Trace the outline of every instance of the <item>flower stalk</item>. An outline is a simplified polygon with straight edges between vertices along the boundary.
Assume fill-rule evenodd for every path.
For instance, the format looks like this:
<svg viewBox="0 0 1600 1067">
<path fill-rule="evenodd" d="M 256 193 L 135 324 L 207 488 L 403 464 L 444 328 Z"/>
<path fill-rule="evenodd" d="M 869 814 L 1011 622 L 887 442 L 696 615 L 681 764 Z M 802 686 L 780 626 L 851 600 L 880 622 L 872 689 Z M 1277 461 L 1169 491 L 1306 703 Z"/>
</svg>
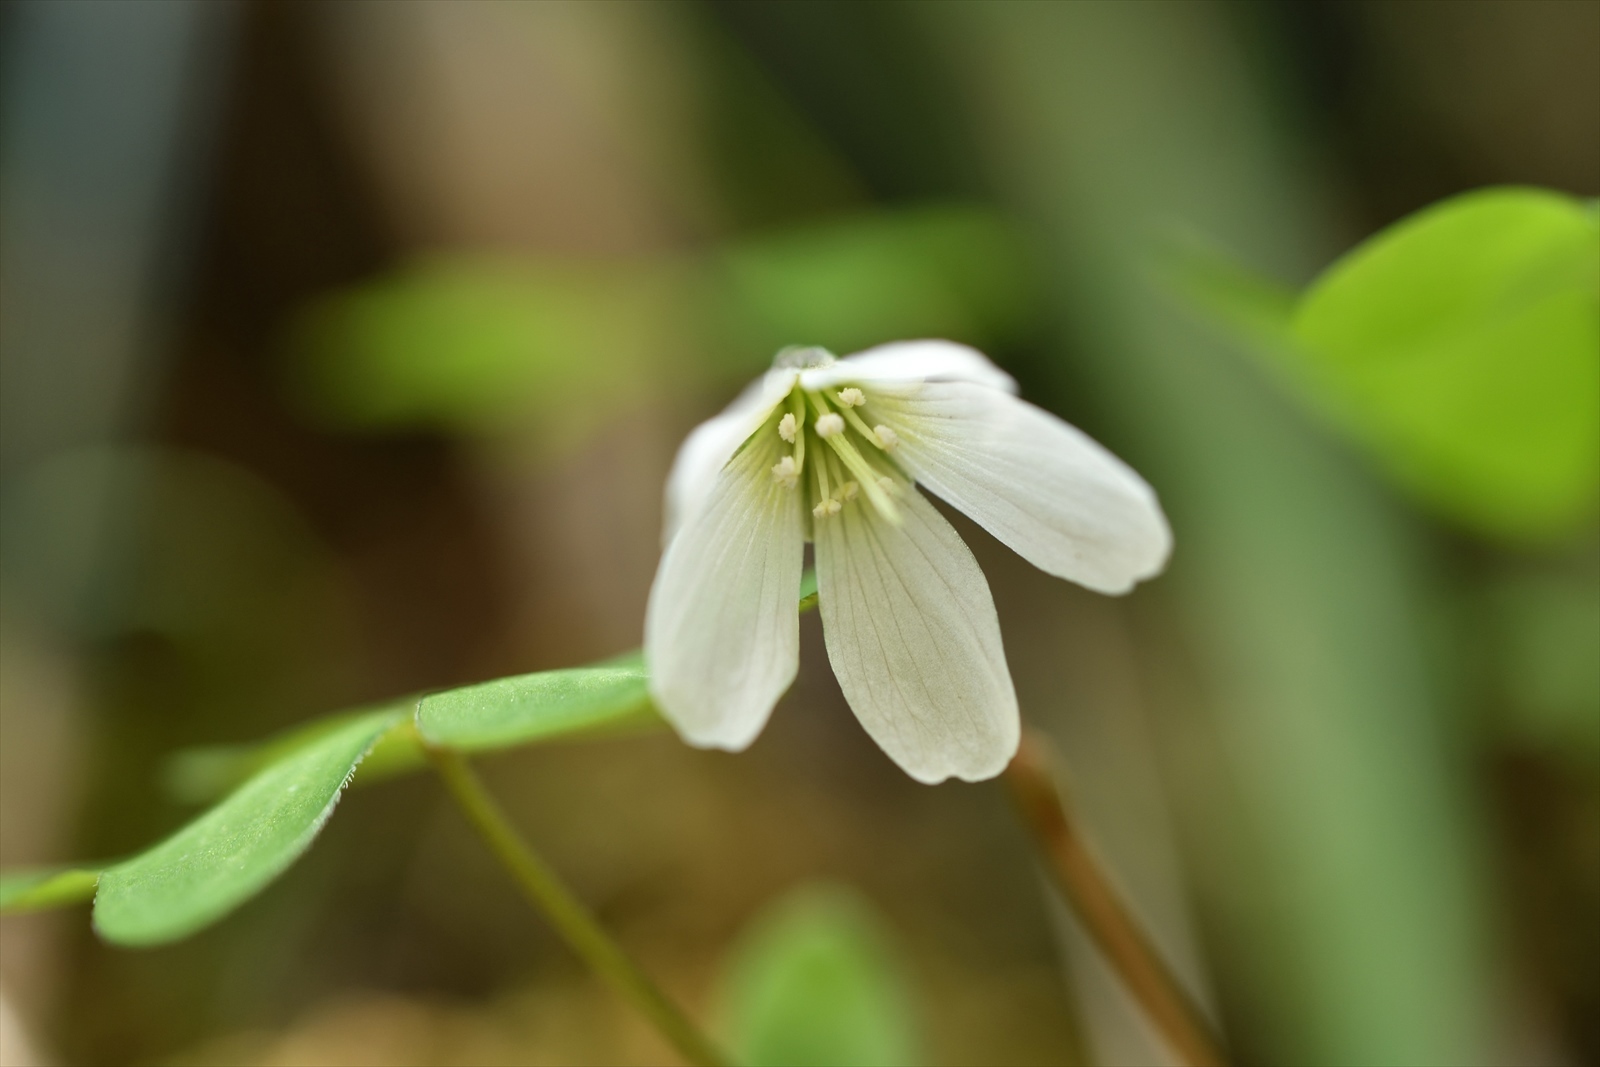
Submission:
<svg viewBox="0 0 1600 1067">
<path fill-rule="evenodd" d="M 548 864 L 522 839 L 464 758 L 453 750 L 428 745 L 426 754 L 456 803 L 533 906 L 540 910 L 585 963 L 642 1013 L 687 1062 L 698 1067 L 725 1067 L 730 1061 L 615 942 Z"/>
<path fill-rule="evenodd" d="M 1220 1045 L 1195 1002 L 1190 998 L 1119 896 L 1074 820 L 1051 771 L 1047 746 L 1035 731 L 1025 729 L 1017 754 L 1004 773 L 1014 801 L 1060 891 L 1102 953 L 1176 1053 L 1191 1067 L 1222 1067 L 1226 1062 Z"/>
</svg>

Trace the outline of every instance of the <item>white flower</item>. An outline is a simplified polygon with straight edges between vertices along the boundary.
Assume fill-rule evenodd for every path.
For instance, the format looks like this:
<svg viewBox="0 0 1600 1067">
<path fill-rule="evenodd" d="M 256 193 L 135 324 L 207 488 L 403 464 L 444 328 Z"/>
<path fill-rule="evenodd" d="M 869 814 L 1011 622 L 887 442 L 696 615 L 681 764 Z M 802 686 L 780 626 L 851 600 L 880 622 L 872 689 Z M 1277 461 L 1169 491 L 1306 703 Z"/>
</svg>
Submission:
<svg viewBox="0 0 1600 1067">
<path fill-rule="evenodd" d="M 932 784 L 953 776 L 972 781 L 995 777 L 1015 754 L 1021 725 L 990 590 L 969 549 L 915 486 L 932 490 L 1039 568 L 1104 593 L 1120 594 L 1163 569 L 1172 543 L 1168 525 L 1152 490 L 1136 473 L 1077 429 L 1016 397 L 1014 381 L 975 350 L 943 340 L 889 344 L 838 360 L 819 348 L 786 350 L 763 378 L 684 441 L 668 481 L 666 546 L 650 595 L 644 640 L 654 700 L 683 737 L 695 746 L 742 750 L 752 742 L 798 671 L 798 590 L 806 539 L 814 541 L 819 600 L 828 656 L 850 706 L 874 740 L 914 779 Z"/>
</svg>

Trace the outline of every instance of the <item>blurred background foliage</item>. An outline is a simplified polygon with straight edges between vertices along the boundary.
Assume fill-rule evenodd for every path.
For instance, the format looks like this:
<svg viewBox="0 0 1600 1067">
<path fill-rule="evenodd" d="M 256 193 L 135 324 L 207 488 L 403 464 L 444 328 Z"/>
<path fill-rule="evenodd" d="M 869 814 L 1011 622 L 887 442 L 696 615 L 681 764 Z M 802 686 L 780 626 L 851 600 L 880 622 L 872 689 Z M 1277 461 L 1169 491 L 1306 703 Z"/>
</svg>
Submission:
<svg viewBox="0 0 1600 1067">
<path fill-rule="evenodd" d="M 1600 230 L 1600 4 L 1582 0 L 1432 4 L 269 3 L 10 3 L 0 11 L 0 857 L 9 866 L 127 855 L 192 813 L 158 778 L 174 748 L 252 741 L 325 711 L 507 674 L 590 661 L 634 647 L 658 548 L 661 487 L 675 444 L 790 342 L 848 351 L 888 339 L 943 335 L 984 347 L 1046 405 L 1130 459 L 1161 492 L 1178 537 L 1171 575 L 1116 602 L 1043 578 L 958 517 L 994 588 L 1024 714 L 1061 748 L 1080 810 L 1142 916 L 1245 1063 L 1600 1063 Z M 1152 1064 L 1167 1056 L 1072 921 L 1054 907 L 996 788 L 911 784 L 866 741 L 837 694 L 810 617 L 800 679 L 760 743 L 740 757 L 690 751 L 665 735 L 597 739 L 496 756 L 484 769 L 507 806 L 646 966 L 753 1062 Z M 7 1063 L 650 1063 L 669 1055 L 532 917 L 423 777 L 354 792 L 303 864 L 227 921 L 180 945 L 134 953 L 97 943 L 78 913 L 8 917 L 0 928 L 0 1059 Z"/>
</svg>

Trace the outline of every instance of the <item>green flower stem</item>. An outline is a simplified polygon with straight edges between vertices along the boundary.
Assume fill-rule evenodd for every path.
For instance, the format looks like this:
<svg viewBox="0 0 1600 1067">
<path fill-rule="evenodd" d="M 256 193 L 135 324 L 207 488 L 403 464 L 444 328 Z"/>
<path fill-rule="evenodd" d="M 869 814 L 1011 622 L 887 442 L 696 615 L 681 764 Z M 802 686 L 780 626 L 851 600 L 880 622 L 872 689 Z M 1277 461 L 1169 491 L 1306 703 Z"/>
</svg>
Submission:
<svg viewBox="0 0 1600 1067">
<path fill-rule="evenodd" d="M 460 808 L 532 904 L 543 912 L 572 949 L 644 1015 L 688 1063 L 703 1067 L 724 1067 L 729 1061 L 626 954 L 552 870 L 518 834 L 461 754 L 452 750 L 429 746 L 426 754 Z"/>
<path fill-rule="evenodd" d="M 1035 732 L 1026 729 L 1017 755 L 1004 774 L 1016 805 L 1061 892 L 1102 953 L 1182 1060 L 1193 1067 L 1220 1067 L 1227 1062 L 1203 1015 L 1162 959 L 1119 895 L 1074 821 L 1050 770 L 1047 745 Z"/>
</svg>

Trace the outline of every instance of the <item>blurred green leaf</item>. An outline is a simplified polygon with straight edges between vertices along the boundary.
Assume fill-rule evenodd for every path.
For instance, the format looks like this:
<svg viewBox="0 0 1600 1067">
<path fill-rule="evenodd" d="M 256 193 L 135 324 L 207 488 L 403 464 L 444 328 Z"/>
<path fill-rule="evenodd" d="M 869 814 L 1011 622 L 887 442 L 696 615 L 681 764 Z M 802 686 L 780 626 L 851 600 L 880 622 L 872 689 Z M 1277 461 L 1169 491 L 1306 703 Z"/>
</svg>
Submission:
<svg viewBox="0 0 1600 1067">
<path fill-rule="evenodd" d="M 1262 353 L 1317 411 L 1364 445 L 1393 480 L 1427 506 L 1481 532 L 1518 541 L 1564 538 L 1594 517 L 1600 493 L 1600 219 L 1592 204 L 1563 194 L 1529 188 L 1494 188 L 1456 196 L 1410 216 L 1358 246 L 1324 272 L 1297 301 L 1288 290 L 1198 241 L 1171 247 L 1162 262 L 1168 284 Z"/>
<path fill-rule="evenodd" d="M 1303 296 L 1291 325 L 1304 371 L 1336 418 L 1370 447 L 1395 478 L 1434 507 L 1486 533 L 1533 540 L 1561 536 L 1593 517 L 1600 486 L 1600 228 L 1593 210 L 1576 198 L 1537 189 L 1503 188 L 1466 193 L 1419 212 L 1365 242 L 1332 266 Z"/>
<path fill-rule="evenodd" d="M 991 211 L 966 207 L 940 206 L 858 217 L 790 231 L 736 244 L 712 259 L 713 290 L 729 345 L 735 350 L 758 352 L 763 360 L 787 344 L 817 344 L 843 354 L 892 340 L 937 336 L 982 345 L 1012 335 L 1029 316 L 1035 300 L 1031 274 L 1020 239 L 1002 217 Z"/>
<path fill-rule="evenodd" d="M 0 912 L 16 913 L 60 907 L 87 901 L 93 897 L 100 874 L 100 870 L 83 867 L 57 868 L 11 871 L 0 877 Z"/>
<path fill-rule="evenodd" d="M 419 260 L 390 276 L 315 304 L 297 324 L 294 386 L 305 405 L 326 422 L 357 429 L 420 424 L 481 428 L 516 419 L 587 416 L 598 404 L 624 400 L 637 392 L 637 372 L 656 352 L 684 295 L 681 279 L 671 265 L 569 263 L 487 256 L 460 255 Z"/>
<path fill-rule="evenodd" d="M 917 1044 L 909 993 L 888 948 L 885 933 L 869 906 L 851 891 L 833 887 L 812 887 L 790 894 L 757 920 L 736 949 L 725 974 L 722 1010 L 736 1057 L 749 1067 L 887 1067 L 914 1063 Z"/>
<path fill-rule="evenodd" d="M 385 278 L 320 301 L 302 315 L 293 334 L 292 385 L 305 407 L 332 425 L 369 430 L 418 424 L 482 430 L 517 425 L 555 441 L 572 439 L 666 382 L 758 373 L 777 350 L 792 343 L 820 343 L 842 353 L 906 337 L 940 336 L 984 344 L 1017 333 L 1033 307 L 1025 254 L 1003 218 L 982 208 L 943 205 L 849 217 L 741 241 L 709 254 L 600 263 L 465 255 L 420 260 Z"/>
<path fill-rule="evenodd" d="M 161 843 L 106 870 L 100 878 L 94 909 L 94 927 L 110 942 L 125 945 L 152 945 L 179 939 L 219 919 L 273 881 L 306 850 L 324 825 L 353 771 L 381 735 L 395 724 L 399 713 L 387 709 L 350 720 L 263 768 L 228 798 Z"/>
<path fill-rule="evenodd" d="M 658 721 L 650 702 L 647 675 L 640 652 L 609 663 L 587 667 L 551 670 L 505 678 L 425 696 L 417 710 L 417 727 L 426 742 L 468 751 L 512 746 L 579 732 Z"/>
</svg>

